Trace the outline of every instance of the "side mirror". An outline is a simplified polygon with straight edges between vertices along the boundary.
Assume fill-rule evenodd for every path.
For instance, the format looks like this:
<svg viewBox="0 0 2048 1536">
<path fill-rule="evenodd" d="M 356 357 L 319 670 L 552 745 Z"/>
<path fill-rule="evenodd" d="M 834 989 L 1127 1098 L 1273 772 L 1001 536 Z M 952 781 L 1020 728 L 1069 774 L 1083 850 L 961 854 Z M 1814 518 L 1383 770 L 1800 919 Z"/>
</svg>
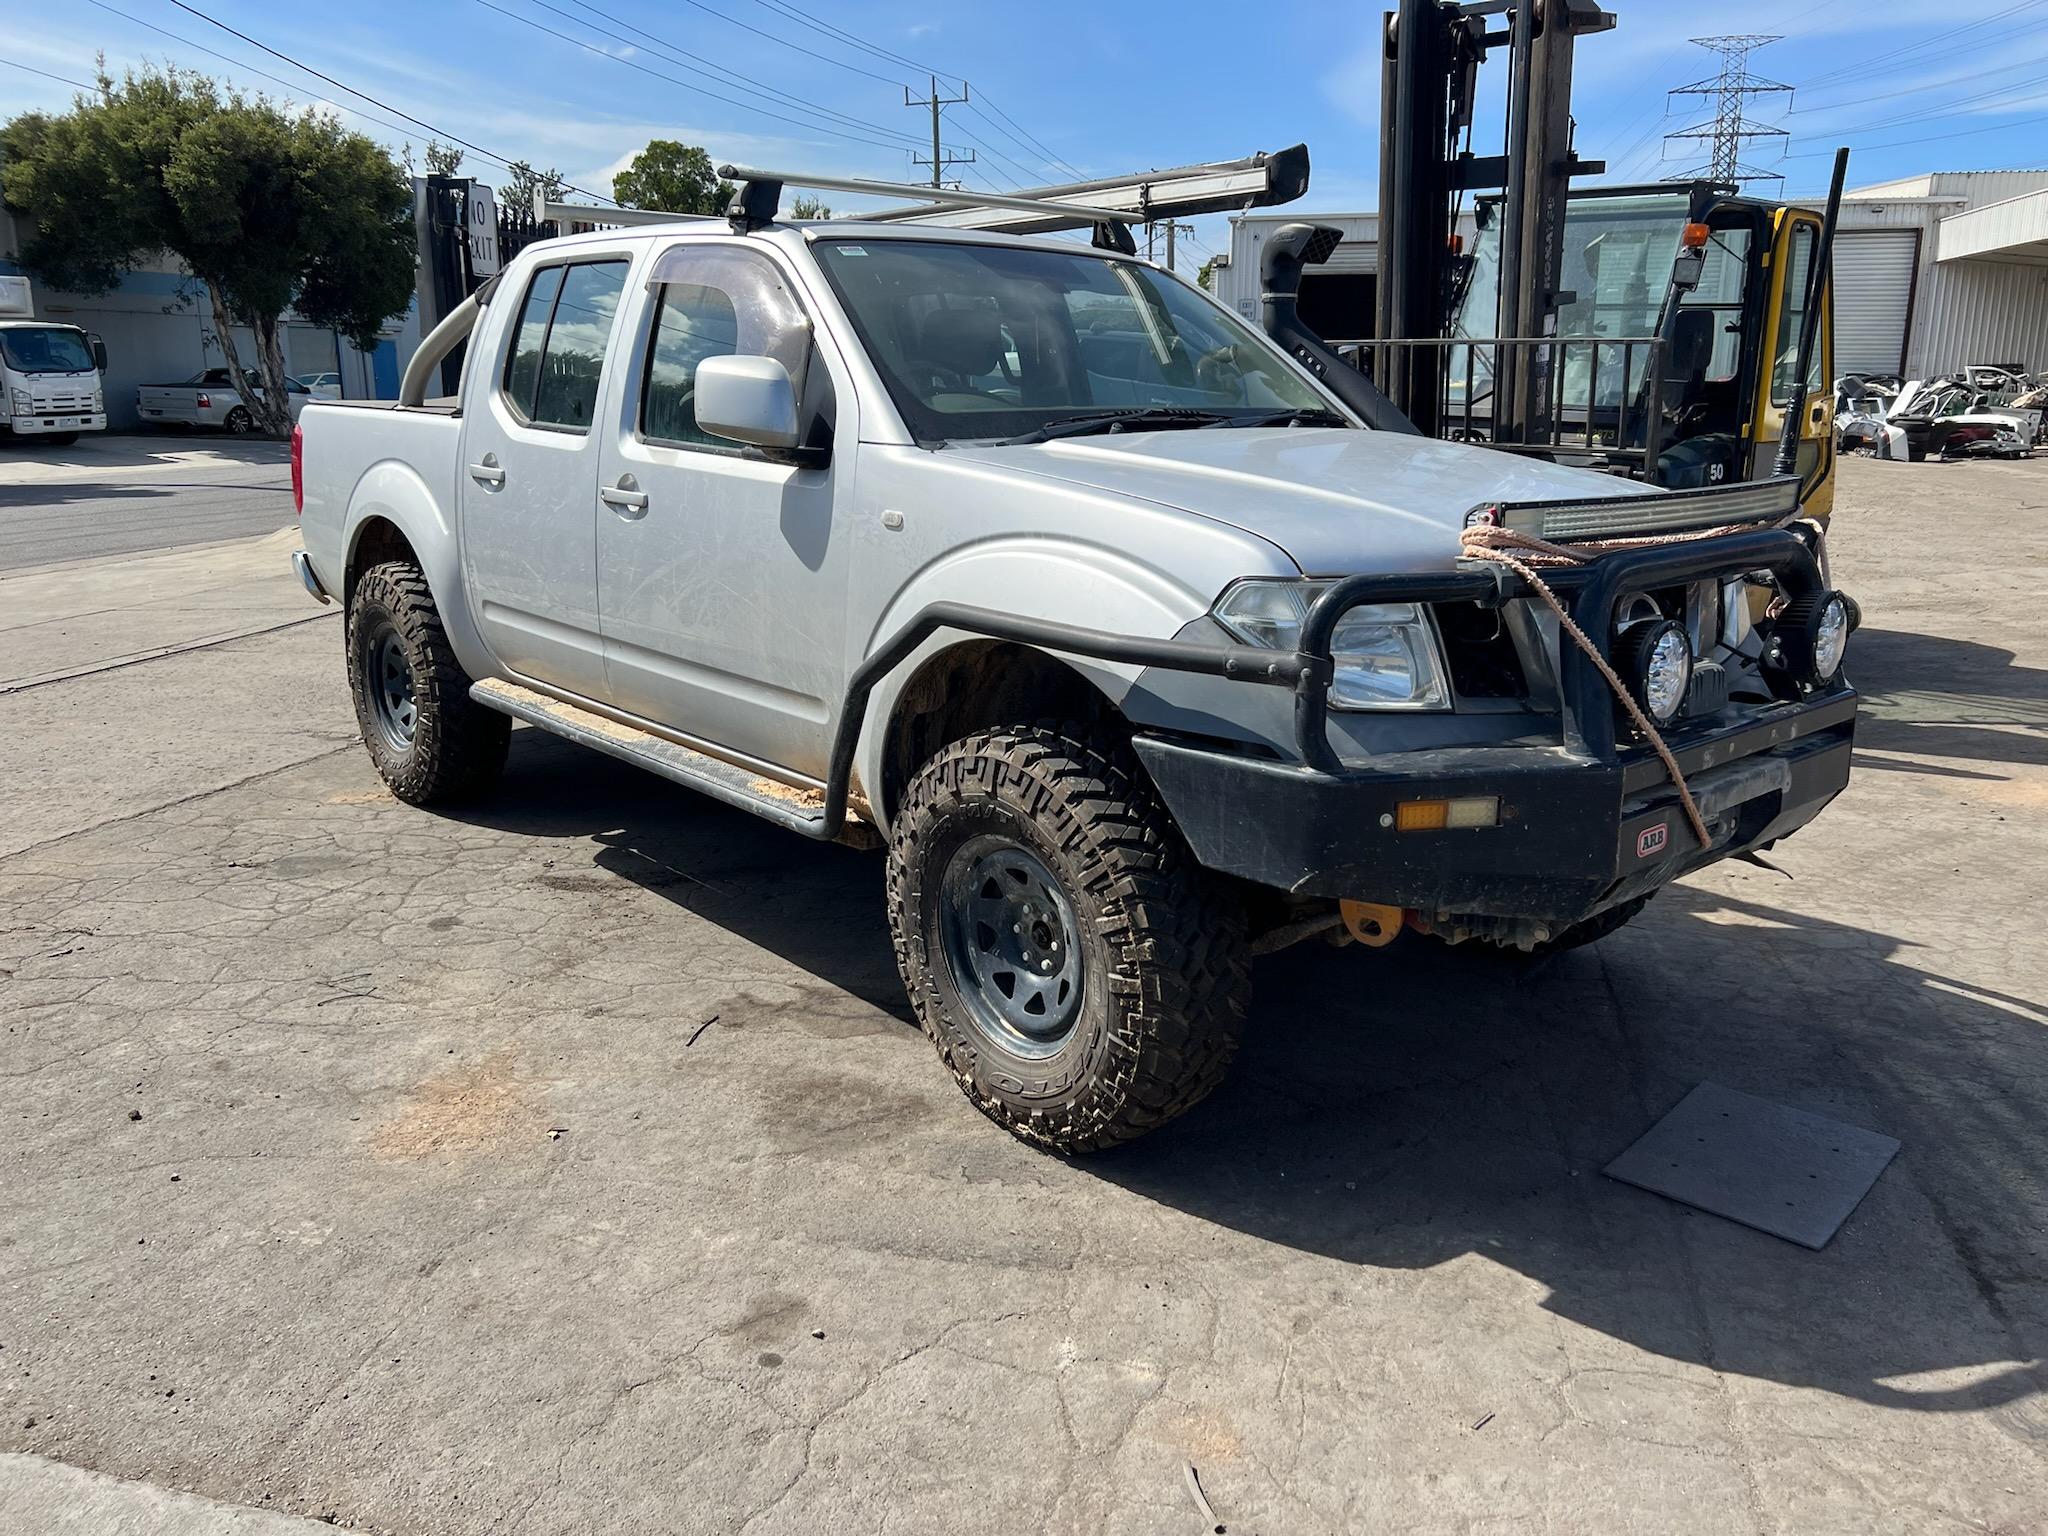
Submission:
<svg viewBox="0 0 2048 1536">
<path fill-rule="evenodd" d="M 103 338 L 95 333 L 89 333 L 88 338 L 95 369 L 104 372 L 108 367 L 108 353 Z"/>
<path fill-rule="evenodd" d="M 697 425 L 709 434 L 758 447 L 787 451 L 799 447 L 798 400 L 784 364 L 770 357 L 728 355 L 708 358 L 699 364 L 695 377 L 695 412 Z"/>
</svg>

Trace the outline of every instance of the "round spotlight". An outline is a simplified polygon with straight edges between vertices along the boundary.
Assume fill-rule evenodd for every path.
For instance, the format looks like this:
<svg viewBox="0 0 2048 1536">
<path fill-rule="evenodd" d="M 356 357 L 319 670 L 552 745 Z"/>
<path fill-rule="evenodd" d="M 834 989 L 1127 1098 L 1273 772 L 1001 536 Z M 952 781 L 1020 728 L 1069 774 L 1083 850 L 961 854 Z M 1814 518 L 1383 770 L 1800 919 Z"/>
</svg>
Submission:
<svg viewBox="0 0 2048 1536">
<path fill-rule="evenodd" d="M 1772 650 L 1767 653 L 1775 691 L 1797 697 L 1831 684 L 1840 672 L 1853 619 L 1849 603 L 1840 592 L 1825 590 L 1790 603 L 1772 625 Z"/>
<path fill-rule="evenodd" d="M 1622 631 L 1617 642 L 1621 669 L 1639 705 L 1654 723 L 1662 725 L 1675 719 L 1683 707 L 1691 679 L 1694 657 L 1684 626 L 1667 618 L 1635 622 Z"/>
</svg>

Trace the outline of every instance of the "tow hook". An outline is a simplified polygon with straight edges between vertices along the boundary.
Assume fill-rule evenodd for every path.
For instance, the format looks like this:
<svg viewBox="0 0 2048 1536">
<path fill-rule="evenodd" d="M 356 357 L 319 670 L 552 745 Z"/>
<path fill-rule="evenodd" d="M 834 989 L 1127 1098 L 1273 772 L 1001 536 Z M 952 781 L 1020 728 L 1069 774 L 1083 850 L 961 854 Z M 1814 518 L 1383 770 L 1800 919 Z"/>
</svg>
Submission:
<svg viewBox="0 0 2048 1536">
<path fill-rule="evenodd" d="M 1384 947 L 1397 938 L 1404 924 L 1405 910 L 1401 907 L 1343 899 L 1338 904 L 1345 928 L 1356 942 L 1371 947 Z"/>
</svg>

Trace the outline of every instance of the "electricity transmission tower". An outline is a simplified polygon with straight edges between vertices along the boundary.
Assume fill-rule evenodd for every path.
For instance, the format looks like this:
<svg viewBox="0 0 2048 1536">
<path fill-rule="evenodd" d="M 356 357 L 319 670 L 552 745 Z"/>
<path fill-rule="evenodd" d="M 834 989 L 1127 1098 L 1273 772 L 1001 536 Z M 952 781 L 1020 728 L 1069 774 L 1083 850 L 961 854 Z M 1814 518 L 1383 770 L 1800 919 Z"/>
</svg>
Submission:
<svg viewBox="0 0 2048 1536">
<path fill-rule="evenodd" d="M 1689 40 L 1719 56 L 1721 63 L 1717 76 L 1674 89 L 1669 95 L 1712 98 L 1716 112 L 1711 123 L 1703 121 L 1665 136 L 1667 140 L 1702 142 L 1711 145 L 1709 164 L 1687 170 L 1671 180 L 1688 180 L 1703 177 L 1719 182 L 1784 181 L 1782 174 L 1762 170 L 1743 162 L 1744 147 L 1752 140 L 1789 138 L 1785 129 L 1758 123 L 1745 115 L 1745 103 L 1753 96 L 1782 93 L 1790 97 L 1793 87 L 1750 73 L 1750 54 L 1780 38 L 1772 35 L 1727 35 Z"/>
<path fill-rule="evenodd" d="M 941 113 L 944 106 L 964 103 L 970 100 L 968 83 L 963 80 L 961 97 L 941 97 L 935 77 L 931 77 L 929 98 L 912 97 L 909 87 L 905 87 L 905 106 L 928 108 L 930 113 L 932 152 L 930 160 L 913 153 L 912 162 L 915 166 L 931 166 L 931 185 L 936 188 L 944 186 L 945 173 L 954 165 L 975 163 L 975 152 L 971 150 L 963 155 L 950 154 L 943 150 L 941 142 Z"/>
</svg>

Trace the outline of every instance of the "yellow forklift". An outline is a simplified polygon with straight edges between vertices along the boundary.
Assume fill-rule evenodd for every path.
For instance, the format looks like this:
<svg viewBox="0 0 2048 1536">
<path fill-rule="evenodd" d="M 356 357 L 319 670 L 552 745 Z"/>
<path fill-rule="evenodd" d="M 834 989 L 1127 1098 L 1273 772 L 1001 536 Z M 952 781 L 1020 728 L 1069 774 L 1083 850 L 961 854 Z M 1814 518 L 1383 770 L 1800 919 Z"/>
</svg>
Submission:
<svg viewBox="0 0 2048 1536">
<path fill-rule="evenodd" d="M 1676 489 L 1799 475 L 1803 512 L 1825 520 L 1833 495 L 1829 258 L 1847 157 L 1838 153 L 1826 212 L 1741 196 L 1738 186 L 1702 180 L 1572 189 L 1571 181 L 1606 169 L 1573 153 L 1570 107 L 1573 45 L 1578 37 L 1611 29 L 1615 18 L 1588 0 L 1404 0 L 1385 20 L 1376 336 L 1330 341 L 1301 324 L 1297 301 L 1303 278 L 1329 257 L 1342 235 L 1331 226 L 1287 225 L 1268 240 L 1260 271 L 1267 329 L 1380 424 L 1595 467 Z M 1506 129 L 1501 154 L 1473 154 L 1471 132 L 1481 64 L 1497 48 L 1508 52 Z M 1470 197 L 1472 231 L 1461 230 Z"/>
</svg>

